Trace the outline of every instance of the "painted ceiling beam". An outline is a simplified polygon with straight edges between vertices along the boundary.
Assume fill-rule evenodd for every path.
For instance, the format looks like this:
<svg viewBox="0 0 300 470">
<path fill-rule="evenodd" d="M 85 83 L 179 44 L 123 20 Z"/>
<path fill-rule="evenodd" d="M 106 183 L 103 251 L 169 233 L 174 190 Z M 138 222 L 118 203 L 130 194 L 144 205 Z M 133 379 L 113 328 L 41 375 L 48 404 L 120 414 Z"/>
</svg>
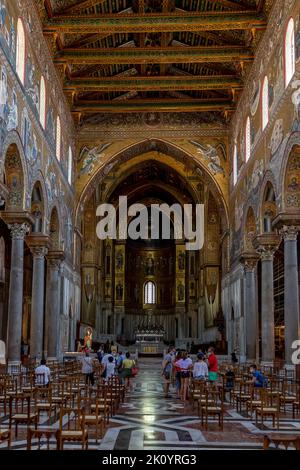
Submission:
<svg viewBox="0 0 300 470">
<path fill-rule="evenodd" d="M 231 75 L 229 76 L 187 76 L 133 77 L 109 77 L 89 78 L 71 79 L 65 82 L 63 90 L 83 92 L 93 91 L 102 92 L 109 92 L 116 91 L 118 92 L 136 90 L 137 91 L 165 91 L 174 90 L 178 91 L 193 90 L 215 90 L 231 88 L 240 89 L 244 86 L 241 79 L 236 76 Z"/>
<path fill-rule="evenodd" d="M 64 49 L 55 53 L 54 60 L 55 63 L 87 64 L 135 64 L 160 63 L 193 63 L 247 61 L 252 61 L 255 55 L 251 49 L 239 46 L 208 46 L 206 47 L 173 47 L 159 48 L 161 47 L 131 48 L 79 49 Z"/>
<path fill-rule="evenodd" d="M 106 0 L 82 0 L 78 3 L 73 5 L 71 5 L 63 9 L 60 13 L 66 14 L 64 13 L 78 12 L 82 11 L 82 10 L 94 7 L 100 4 L 102 4 L 106 2 Z"/>
<path fill-rule="evenodd" d="M 168 99 L 155 99 L 151 100 L 105 101 L 79 101 L 75 103 L 71 110 L 74 113 L 92 114 L 99 113 L 121 113 L 144 112 L 198 112 L 221 111 L 229 111 L 235 109 L 235 104 L 231 101 L 227 99 L 222 100 L 210 99 L 205 100 L 193 99 L 184 101 L 181 99 L 176 99 L 172 100 Z"/>
<path fill-rule="evenodd" d="M 136 14 L 88 15 L 56 15 L 44 24 L 44 33 L 52 33 L 77 34 L 82 32 L 85 34 L 93 33 L 106 34 L 121 33 L 164 32 L 172 32 L 185 31 L 196 32 L 210 30 L 233 30 L 256 29 L 266 28 L 267 20 L 264 14 L 251 11 L 236 12 L 211 12 L 207 13 L 191 12 L 173 13 L 143 14 Z"/>
</svg>

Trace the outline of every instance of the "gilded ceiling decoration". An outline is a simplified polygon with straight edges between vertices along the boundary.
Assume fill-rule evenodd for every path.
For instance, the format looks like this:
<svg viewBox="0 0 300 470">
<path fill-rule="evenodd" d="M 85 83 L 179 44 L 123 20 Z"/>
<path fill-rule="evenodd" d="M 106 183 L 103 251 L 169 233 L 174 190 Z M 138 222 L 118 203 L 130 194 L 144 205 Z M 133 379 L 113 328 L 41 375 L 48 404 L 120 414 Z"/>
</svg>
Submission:
<svg viewBox="0 0 300 470">
<path fill-rule="evenodd" d="M 57 67 L 76 123 L 97 123 L 98 117 L 106 114 L 149 113 L 211 113 L 221 123 L 228 122 L 235 110 L 236 104 L 244 84 L 246 73 L 253 61 L 258 41 L 267 24 L 270 1 L 258 0 L 38 0 L 43 4 L 47 14 L 43 16 L 43 28 L 52 50 L 53 60 Z"/>
</svg>

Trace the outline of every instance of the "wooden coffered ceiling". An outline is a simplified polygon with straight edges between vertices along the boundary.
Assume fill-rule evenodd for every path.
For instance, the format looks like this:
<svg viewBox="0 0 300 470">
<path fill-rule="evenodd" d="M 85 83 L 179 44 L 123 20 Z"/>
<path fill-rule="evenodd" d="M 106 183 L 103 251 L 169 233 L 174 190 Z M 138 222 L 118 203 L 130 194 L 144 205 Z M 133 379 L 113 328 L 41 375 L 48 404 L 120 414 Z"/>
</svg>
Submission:
<svg viewBox="0 0 300 470">
<path fill-rule="evenodd" d="M 53 60 L 62 77 L 64 89 L 76 121 L 83 123 L 92 116 L 95 123 L 98 115 L 109 113 L 160 112 L 175 112 L 212 113 L 223 122 L 234 112 L 238 96 L 242 89 L 248 67 L 254 59 L 257 44 L 267 24 L 268 14 L 272 1 L 258 0 L 38 0 L 44 9 L 43 29 L 53 54 Z"/>
</svg>

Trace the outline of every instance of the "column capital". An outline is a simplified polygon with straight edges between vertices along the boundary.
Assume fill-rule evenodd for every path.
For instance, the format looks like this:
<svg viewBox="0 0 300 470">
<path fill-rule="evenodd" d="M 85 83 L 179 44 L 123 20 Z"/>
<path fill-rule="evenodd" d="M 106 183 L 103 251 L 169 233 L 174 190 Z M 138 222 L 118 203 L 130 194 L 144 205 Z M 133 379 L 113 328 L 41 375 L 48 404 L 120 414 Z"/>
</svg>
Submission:
<svg viewBox="0 0 300 470">
<path fill-rule="evenodd" d="M 276 233 L 264 233 L 266 234 L 261 234 L 255 237 L 253 241 L 253 246 L 254 246 L 262 261 L 273 261 L 274 253 L 278 250 L 281 240 L 281 236 Z"/>
<path fill-rule="evenodd" d="M 31 252 L 34 257 L 40 257 L 38 258 L 44 257 L 46 256 L 50 247 L 51 243 L 49 236 L 45 234 L 38 234 L 32 233 L 26 237 L 26 243 L 30 249 Z"/>
<path fill-rule="evenodd" d="M 259 258 L 258 254 L 255 252 L 245 252 L 240 255 L 240 261 L 242 265 L 243 263 L 246 272 L 253 272 L 255 269 L 257 265 Z"/>
<path fill-rule="evenodd" d="M 298 232 L 300 231 L 300 227 L 299 226 L 291 225 L 283 225 L 280 231 L 280 233 L 285 241 L 295 241 L 297 240 Z"/>
<path fill-rule="evenodd" d="M 30 226 L 26 223 L 18 224 L 20 223 L 11 223 L 13 224 L 8 224 L 8 227 L 11 233 L 11 235 L 12 239 L 17 240 L 24 240 L 26 235 L 28 234 L 30 230 Z"/>
</svg>

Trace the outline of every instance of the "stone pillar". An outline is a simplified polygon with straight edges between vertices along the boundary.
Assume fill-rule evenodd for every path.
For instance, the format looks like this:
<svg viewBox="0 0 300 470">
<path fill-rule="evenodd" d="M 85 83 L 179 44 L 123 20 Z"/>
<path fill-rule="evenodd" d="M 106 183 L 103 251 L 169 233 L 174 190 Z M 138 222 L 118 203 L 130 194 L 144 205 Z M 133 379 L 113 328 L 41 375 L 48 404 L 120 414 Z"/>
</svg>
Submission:
<svg viewBox="0 0 300 470">
<path fill-rule="evenodd" d="M 30 357 L 33 359 L 42 359 L 43 349 L 44 305 L 45 275 L 45 257 L 47 253 L 47 247 L 32 244 L 32 246 L 29 241 L 27 243 L 30 247 L 33 257 L 32 293 L 31 310 L 30 342 Z"/>
<path fill-rule="evenodd" d="M 262 361 L 265 363 L 272 364 L 275 358 L 275 338 L 274 303 L 274 288 L 273 265 L 274 254 L 277 250 L 281 241 L 281 237 L 275 233 L 266 233 L 259 235 L 253 240 L 253 244 L 261 258 L 261 326 L 262 348 Z"/>
<path fill-rule="evenodd" d="M 47 295 L 47 355 L 49 359 L 57 359 L 59 351 L 58 352 L 59 336 L 59 329 L 60 297 L 60 267 L 61 263 L 64 258 L 63 252 L 49 252 L 47 257 L 48 263 Z"/>
<path fill-rule="evenodd" d="M 258 259 L 257 256 L 247 256 L 245 255 L 242 260 L 245 270 L 245 279 L 244 302 L 245 309 L 246 329 L 246 352 L 247 360 L 256 361 L 259 353 L 258 348 L 258 320 L 257 297 L 256 269 Z"/>
<path fill-rule="evenodd" d="M 283 226 L 281 233 L 284 239 L 284 312 L 285 334 L 285 360 L 287 364 L 292 364 L 292 355 L 295 350 L 292 347 L 293 342 L 300 339 L 300 329 L 299 306 L 299 290 L 298 267 L 297 238 L 299 228 L 295 226 Z"/>
<path fill-rule="evenodd" d="M 7 339 L 8 361 L 12 364 L 19 364 L 21 356 L 21 344 L 22 324 L 23 302 L 23 286 L 24 252 L 24 239 L 30 228 L 29 224 L 25 223 L 13 223 L 8 225 L 11 232 L 12 241 L 11 256 L 10 283 L 9 291 L 8 314 L 8 335 Z"/>
<path fill-rule="evenodd" d="M 261 319 L 262 323 L 261 327 L 262 335 L 262 361 L 267 362 L 273 362 L 275 358 L 275 337 L 274 306 L 273 267 L 274 250 L 267 249 L 261 253 Z"/>
</svg>

